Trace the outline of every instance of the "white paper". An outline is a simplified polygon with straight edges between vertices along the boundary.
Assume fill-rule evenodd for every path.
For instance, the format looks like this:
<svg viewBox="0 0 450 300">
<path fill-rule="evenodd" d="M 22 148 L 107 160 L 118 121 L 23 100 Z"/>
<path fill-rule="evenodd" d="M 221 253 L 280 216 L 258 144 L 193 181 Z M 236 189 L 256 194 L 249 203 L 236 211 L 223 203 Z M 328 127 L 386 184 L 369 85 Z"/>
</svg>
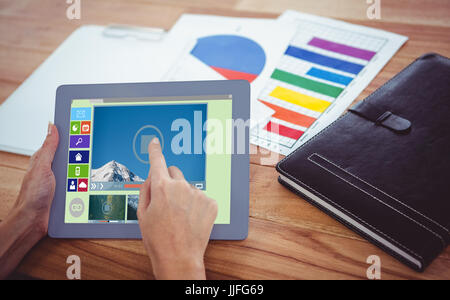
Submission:
<svg viewBox="0 0 450 300">
<path fill-rule="evenodd" d="M 265 85 L 279 59 L 283 54 L 289 41 L 295 32 L 295 28 L 282 26 L 274 19 L 263 19 L 241 18 L 185 14 L 179 19 L 170 32 L 167 38 L 173 44 L 178 44 L 181 50 L 177 60 L 173 64 L 168 73 L 164 76 L 164 80 L 172 81 L 189 80 L 222 80 L 226 78 L 216 72 L 204 63 L 189 53 L 196 44 L 198 38 L 215 35 L 227 34 L 240 36 L 248 38 L 256 42 L 262 47 L 266 55 L 266 62 L 264 68 L 257 78 L 251 84 L 251 116 L 252 124 L 256 124 L 262 120 L 267 119 L 274 112 L 269 108 L 261 104 L 257 99 L 258 94 Z"/>
<path fill-rule="evenodd" d="M 155 41 L 106 37 L 103 33 L 106 27 L 98 26 L 82 26 L 69 37 L 0 107 L 0 150 L 27 155 L 33 154 L 41 145 L 46 135 L 48 122 L 54 120 L 54 109 L 56 90 L 59 85 L 66 84 L 121 83 L 130 82 L 142 82 L 159 81 L 163 73 L 167 71 L 168 62 L 172 62 L 174 57 L 169 50 L 174 47 L 165 48 L 163 42 Z"/>
<path fill-rule="evenodd" d="M 298 30 L 289 44 L 315 53 L 363 65 L 363 69 L 356 75 L 329 68 L 294 57 L 285 54 L 277 64 L 277 68 L 303 77 L 340 87 L 344 89 L 338 97 L 334 98 L 273 79 L 269 79 L 259 98 L 288 109 L 292 109 L 301 114 L 317 119 L 311 126 L 305 127 L 290 123 L 273 117 L 269 120 L 278 124 L 304 132 L 299 139 L 295 139 L 269 132 L 265 128 L 268 121 L 260 122 L 251 132 L 251 143 L 282 154 L 287 155 L 302 145 L 338 118 L 367 86 L 397 51 L 406 41 L 408 37 L 380 30 L 352 24 L 327 18 L 314 16 L 293 11 L 287 11 L 277 19 L 279 24 L 287 28 L 294 27 Z M 330 106 L 323 112 L 313 111 L 269 96 L 276 86 L 290 89 L 303 94 L 331 102 Z M 375 56 L 368 61 L 315 47 L 307 44 L 313 37 L 319 38 L 346 45 L 376 52 Z M 354 78 L 349 85 L 345 85 L 311 77 L 305 73 L 313 67 Z"/>
</svg>

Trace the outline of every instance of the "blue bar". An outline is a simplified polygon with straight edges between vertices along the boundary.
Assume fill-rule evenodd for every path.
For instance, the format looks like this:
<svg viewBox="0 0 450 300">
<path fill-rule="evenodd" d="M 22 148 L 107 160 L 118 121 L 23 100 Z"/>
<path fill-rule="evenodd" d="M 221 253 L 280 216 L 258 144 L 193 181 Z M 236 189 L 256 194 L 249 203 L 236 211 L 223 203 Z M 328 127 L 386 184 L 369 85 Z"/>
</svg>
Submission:
<svg viewBox="0 0 450 300">
<path fill-rule="evenodd" d="M 323 55 L 292 46 L 289 46 L 286 51 L 285 54 L 313 63 L 335 69 L 350 73 L 357 75 L 364 67 L 363 65 L 353 63 Z"/>
<path fill-rule="evenodd" d="M 317 78 L 340 84 L 345 85 L 347 86 L 353 79 L 354 78 L 334 73 L 313 67 L 305 74 L 316 78 Z"/>
</svg>

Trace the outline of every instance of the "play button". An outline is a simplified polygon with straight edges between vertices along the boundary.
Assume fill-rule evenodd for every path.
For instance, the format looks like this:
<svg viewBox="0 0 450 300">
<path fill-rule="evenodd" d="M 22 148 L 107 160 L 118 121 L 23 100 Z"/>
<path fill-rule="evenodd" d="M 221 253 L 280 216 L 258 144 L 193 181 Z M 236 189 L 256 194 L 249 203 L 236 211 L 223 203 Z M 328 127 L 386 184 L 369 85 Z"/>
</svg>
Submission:
<svg viewBox="0 0 450 300">
<path fill-rule="evenodd" d="M 135 135 L 133 141 L 133 152 L 136 158 L 142 163 L 149 164 L 148 157 L 148 146 L 152 139 L 156 137 L 160 140 L 161 146 L 163 150 L 164 146 L 164 138 L 160 130 L 156 126 L 152 125 L 145 125 L 138 130 Z M 139 151 L 136 150 L 139 149 Z"/>
</svg>

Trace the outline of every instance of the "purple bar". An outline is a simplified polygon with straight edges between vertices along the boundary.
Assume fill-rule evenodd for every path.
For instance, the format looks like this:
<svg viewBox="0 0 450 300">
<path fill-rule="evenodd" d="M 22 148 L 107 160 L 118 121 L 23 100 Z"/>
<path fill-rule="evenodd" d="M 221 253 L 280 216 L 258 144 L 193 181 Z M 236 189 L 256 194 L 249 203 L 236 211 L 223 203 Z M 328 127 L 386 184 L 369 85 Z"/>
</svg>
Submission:
<svg viewBox="0 0 450 300">
<path fill-rule="evenodd" d="M 358 58 L 370 61 L 377 52 L 370 51 L 341 44 L 329 41 L 314 37 L 308 44 L 309 45 L 317 47 L 326 50 Z"/>
<path fill-rule="evenodd" d="M 89 148 L 90 146 L 90 135 L 71 135 L 70 138 L 70 148 Z"/>
</svg>

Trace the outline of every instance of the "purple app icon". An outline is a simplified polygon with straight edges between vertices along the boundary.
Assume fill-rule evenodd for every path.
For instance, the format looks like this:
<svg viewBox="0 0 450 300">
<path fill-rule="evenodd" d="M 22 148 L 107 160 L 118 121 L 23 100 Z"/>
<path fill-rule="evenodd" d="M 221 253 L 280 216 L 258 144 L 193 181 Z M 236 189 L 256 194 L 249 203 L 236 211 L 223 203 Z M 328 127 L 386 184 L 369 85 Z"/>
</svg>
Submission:
<svg viewBox="0 0 450 300">
<path fill-rule="evenodd" d="M 89 148 L 90 146 L 90 135 L 71 135 L 70 138 L 70 148 Z"/>
</svg>

